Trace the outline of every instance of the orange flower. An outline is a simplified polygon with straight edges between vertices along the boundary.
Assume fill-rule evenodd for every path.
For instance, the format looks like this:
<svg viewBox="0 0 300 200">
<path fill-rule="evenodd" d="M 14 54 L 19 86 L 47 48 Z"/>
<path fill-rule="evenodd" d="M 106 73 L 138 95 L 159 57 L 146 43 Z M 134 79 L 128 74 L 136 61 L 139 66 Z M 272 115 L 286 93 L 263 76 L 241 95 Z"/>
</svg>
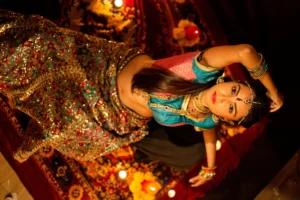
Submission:
<svg viewBox="0 0 300 200">
<path fill-rule="evenodd" d="M 187 20 L 180 20 L 179 24 L 178 22 L 178 27 L 173 29 L 173 38 L 178 41 L 179 46 L 184 46 L 191 47 L 199 43 L 200 41 L 200 30 L 198 26 L 194 23 Z"/>
<path fill-rule="evenodd" d="M 134 181 L 141 183 L 143 180 L 144 182 L 144 177 L 145 179 L 144 175 L 145 176 L 143 172 L 136 172 L 134 175 Z"/>
<path fill-rule="evenodd" d="M 154 200 L 157 193 L 162 187 L 160 183 L 156 181 L 156 177 L 154 176 L 152 172 L 147 172 L 145 173 L 141 172 L 137 172 L 132 176 L 134 176 L 133 181 L 130 183 L 129 188 L 130 190 L 133 194 L 133 199 L 136 200 Z"/>
<path fill-rule="evenodd" d="M 148 181 L 155 181 L 156 177 L 154 176 L 152 172 L 148 171 L 150 172 L 146 172 L 144 176 L 144 179 Z"/>
<path fill-rule="evenodd" d="M 136 193 L 140 191 L 141 191 L 142 187 L 141 183 L 136 181 L 133 181 L 129 186 L 129 188 L 132 193 Z"/>
</svg>

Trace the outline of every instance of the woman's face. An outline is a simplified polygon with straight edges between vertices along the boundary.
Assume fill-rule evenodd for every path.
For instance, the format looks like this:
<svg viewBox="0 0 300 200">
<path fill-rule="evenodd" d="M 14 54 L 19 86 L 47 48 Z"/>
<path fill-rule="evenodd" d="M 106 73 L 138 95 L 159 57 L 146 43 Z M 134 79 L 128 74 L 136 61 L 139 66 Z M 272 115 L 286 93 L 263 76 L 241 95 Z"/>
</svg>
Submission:
<svg viewBox="0 0 300 200">
<path fill-rule="evenodd" d="M 238 121 L 247 114 L 249 110 L 250 104 L 246 104 L 243 100 L 247 98 L 250 99 L 251 95 L 251 92 L 249 87 L 240 83 L 234 82 L 224 82 L 226 83 L 221 83 L 214 86 L 208 89 L 204 95 L 203 100 L 203 104 L 213 113 L 218 116 L 223 118 L 226 121 Z"/>
</svg>

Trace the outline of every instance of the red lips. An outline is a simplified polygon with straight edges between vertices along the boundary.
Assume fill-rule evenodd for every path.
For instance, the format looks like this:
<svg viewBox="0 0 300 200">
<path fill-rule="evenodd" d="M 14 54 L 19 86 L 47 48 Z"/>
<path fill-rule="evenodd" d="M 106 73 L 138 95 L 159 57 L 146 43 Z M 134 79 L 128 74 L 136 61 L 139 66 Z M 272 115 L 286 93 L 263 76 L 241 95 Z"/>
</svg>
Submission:
<svg viewBox="0 0 300 200">
<path fill-rule="evenodd" d="M 216 101 L 216 92 L 214 92 L 212 96 L 212 101 L 214 105 Z"/>
</svg>

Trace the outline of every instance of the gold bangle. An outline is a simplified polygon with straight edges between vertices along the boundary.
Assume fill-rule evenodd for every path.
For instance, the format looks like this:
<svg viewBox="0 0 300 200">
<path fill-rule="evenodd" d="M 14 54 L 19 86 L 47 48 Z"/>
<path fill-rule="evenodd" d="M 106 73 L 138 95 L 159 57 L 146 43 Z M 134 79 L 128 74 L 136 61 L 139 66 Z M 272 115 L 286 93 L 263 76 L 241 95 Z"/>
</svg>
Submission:
<svg viewBox="0 0 300 200">
<path fill-rule="evenodd" d="M 199 175 L 206 179 L 207 180 L 212 180 L 213 178 L 216 174 L 214 171 L 210 172 L 207 172 L 203 170 L 202 169 L 199 173 Z"/>
<path fill-rule="evenodd" d="M 255 72 L 250 72 L 250 74 L 252 78 L 257 80 L 258 79 L 264 74 L 265 74 L 268 69 L 268 65 L 265 61 L 263 65 L 260 69 L 261 70 L 259 70 Z"/>
<path fill-rule="evenodd" d="M 252 69 L 247 69 L 250 73 L 254 73 L 260 69 L 262 65 L 265 60 L 262 54 L 260 53 L 257 54 L 260 55 L 260 61 L 258 65 L 256 67 Z"/>
<path fill-rule="evenodd" d="M 206 179 L 206 180 L 210 180 L 214 178 L 212 177 L 214 177 L 216 173 L 215 174 L 215 169 L 217 168 L 216 166 L 212 167 L 208 167 L 202 166 L 201 171 L 200 170 L 199 175 Z"/>
</svg>

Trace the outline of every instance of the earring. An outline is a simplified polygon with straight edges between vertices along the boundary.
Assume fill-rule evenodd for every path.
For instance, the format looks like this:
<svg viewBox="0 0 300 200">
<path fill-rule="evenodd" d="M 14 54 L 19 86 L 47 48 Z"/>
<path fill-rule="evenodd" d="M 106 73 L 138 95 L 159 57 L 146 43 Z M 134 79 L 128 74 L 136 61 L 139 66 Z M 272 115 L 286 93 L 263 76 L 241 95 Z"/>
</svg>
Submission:
<svg viewBox="0 0 300 200">
<path fill-rule="evenodd" d="M 235 124 L 235 122 L 231 120 L 230 121 L 226 120 L 222 117 L 217 117 L 222 121 L 228 123 L 230 125 L 234 126 Z"/>
<path fill-rule="evenodd" d="M 220 119 L 217 115 L 213 114 L 212 117 L 213 121 L 217 123 L 221 120 Z"/>
<path fill-rule="evenodd" d="M 217 79 L 216 84 L 224 83 L 224 78 L 221 76 Z"/>
<path fill-rule="evenodd" d="M 226 122 L 233 126 L 236 124 L 232 121 L 230 121 Z"/>
</svg>

